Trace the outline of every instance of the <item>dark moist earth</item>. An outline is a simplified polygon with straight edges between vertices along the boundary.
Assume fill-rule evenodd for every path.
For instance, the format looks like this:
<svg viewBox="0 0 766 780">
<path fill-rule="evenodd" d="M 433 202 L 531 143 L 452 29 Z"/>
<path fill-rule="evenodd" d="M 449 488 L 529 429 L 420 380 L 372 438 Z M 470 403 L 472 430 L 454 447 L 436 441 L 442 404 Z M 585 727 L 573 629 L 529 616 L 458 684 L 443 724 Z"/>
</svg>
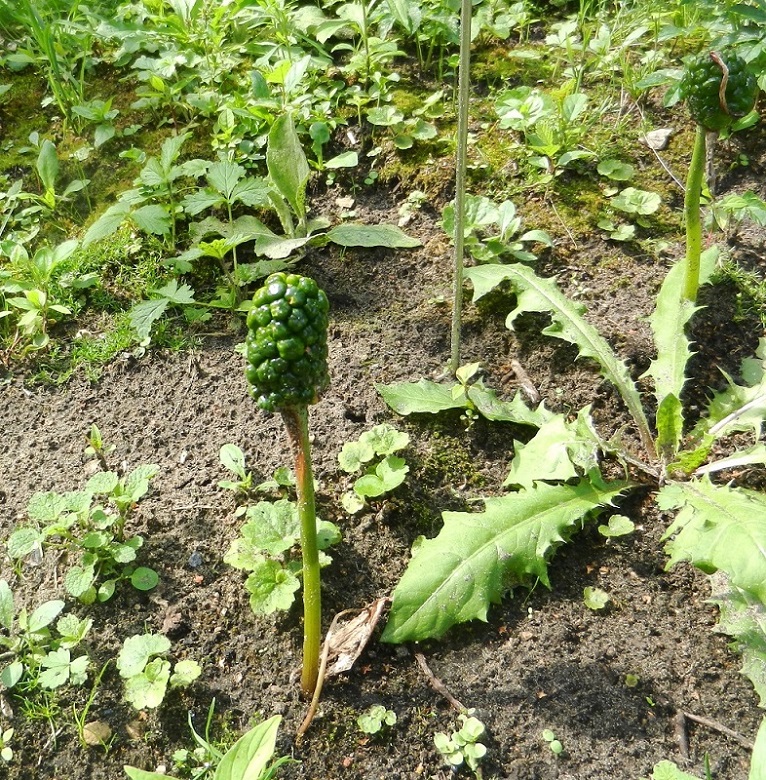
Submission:
<svg viewBox="0 0 766 780">
<path fill-rule="evenodd" d="M 89 643 L 94 671 L 116 656 L 124 638 L 149 630 L 169 636 L 174 659 L 190 657 L 204 664 L 203 675 L 188 691 L 169 693 L 160 710 L 138 714 L 121 700 L 121 685 L 113 663 L 108 667 L 88 717 L 108 723 L 116 736 L 109 749 L 80 747 L 71 715 L 73 703 L 82 709 L 89 690 L 63 694 L 53 720 L 26 720 L 19 700 L 5 692 L 1 725 L 14 727 L 14 759 L 0 775 L 25 780 L 119 779 L 126 763 L 153 770 L 163 764 L 172 772 L 172 752 L 192 747 L 187 712 L 201 732 L 210 702 L 216 700 L 213 737 L 242 733 L 254 719 L 283 715 L 278 750 L 300 761 L 279 773 L 284 778 L 445 778 L 450 775 L 433 745 L 433 733 L 456 728 L 456 713 L 415 661 L 419 651 L 451 695 L 478 714 L 488 730 L 484 776 L 522 780 L 638 780 L 665 758 L 702 777 L 706 755 L 714 777 L 741 780 L 748 774 L 749 749 L 714 726 L 719 723 L 751 741 L 761 720 L 755 696 L 724 636 L 713 632 L 716 618 L 706 577 L 684 565 L 667 574 L 660 536 L 670 520 L 655 511 L 649 487 L 619 508 L 636 522 L 636 533 L 608 543 L 591 523 L 557 554 L 551 566 L 552 589 L 520 590 L 490 612 L 488 621 L 456 627 L 442 640 L 398 648 L 373 640 L 352 670 L 327 682 L 317 717 L 300 744 L 293 737 L 307 710 L 294 681 L 302 641 L 300 609 L 256 619 L 249 607 L 242 574 L 221 562 L 239 526 L 234 495 L 216 485 L 228 476 L 218 462 L 219 448 L 228 441 L 243 447 L 257 483 L 292 461 L 281 419 L 261 414 L 247 395 L 241 359 L 233 350 L 244 334 L 221 332 L 200 336 L 198 348 L 182 354 L 125 355 L 107 368 L 97 384 L 76 378 L 63 388 L 27 387 L 18 376 L 1 387 L 0 532 L 6 538 L 36 490 L 77 490 L 94 470 L 84 453 L 85 437 L 94 422 L 114 449 L 111 466 L 126 472 L 142 463 L 161 467 L 129 530 L 145 536 L 142 562 L 160 572 L 160 586 L 146 595 L 124 585 L 110 603 L 74 610 L 95 620 Z M 408 420 L 395 418 L 375 392 L 374 383 L 437 376 L 447 363 L 449 323 L 449 251 L 436 224 L 437 212 L 425 206 L 406 228 L 424 242 L 417 251 L 317 253 L 300 266 L 326 289 L 332 305 L 330 335 L 331 387 L 311 413 L 320 514 L 339 525 L 344 536 L 323 576 L 325 628 L 334 614 L 390 594 L 408 562 L 410 545 L 418 535 L 435 536 L 444 510 L 466 509 L 474 496 L 498 494 L 512 456 L 512 438 L 529 437 L 529 431 L 478 420 L 468 428 L 457 414 Z M 509 362 L 518 359 L 550 408 L 574 412 L 590 402 L 597 425 L 607 438 L 628 421 L 622 405 L 587 360 L 575 362 L 575 348 L 538 336 L 543 320 L 524 316 L 515 334 L 502 326 L 513 299 L 495 294 L 480 309 L 467 305 L 463 359 L 483 362 L 487 383 L 509 398 L 519 386 Z M 652 356 L 646 318 L 665 269 L 647 254 L 585 236 L 574 244 L 562 233 L 555 250 L 541 256 L 540 271 L 557 274 L 567 291 L 589 304 L 592 319 L 639 376 Z M 367 513 L 348 518 L 339 507 L 348 483 L 335 464 L 341 445 L 383 420 L 407 430 L 413 439 L 406 455 L 411 471 L 406 485 Z M 739 360 L 755 348 L 759 334 L 752 321 L 734 322 L 736 292 L 725 284 L 702 300 L 715 301 L 694 324 L 699 352 L 689 402 L 703 402 L 708 383 L 720 383 L 719 366 L 736 375 Z M 61 575 L 52 559 L 19 574 L 3 559 L 2 575 L 29 608 L 61 594 Z M 368 221 L 396 221 L 403 190 L 360 195 L 359 214 Z M 379 702 L 395 712 L 399 721 L 388 732 L 368 738 L 356 727 L 357 714 Z M 607 609 L 594 613 L 583 604 L 583 587 L 601 587 L 613 597 Z M 565 749 L 557 758 L 541 736 L 551 729 Z M 762 247 L 756 235 L 739 254 L 752 262 Z M 712 727 L 678 719 L 682 711 L 714 721 Z M 675 244 L 667 262 L 683 252 Z"/>
</svg>

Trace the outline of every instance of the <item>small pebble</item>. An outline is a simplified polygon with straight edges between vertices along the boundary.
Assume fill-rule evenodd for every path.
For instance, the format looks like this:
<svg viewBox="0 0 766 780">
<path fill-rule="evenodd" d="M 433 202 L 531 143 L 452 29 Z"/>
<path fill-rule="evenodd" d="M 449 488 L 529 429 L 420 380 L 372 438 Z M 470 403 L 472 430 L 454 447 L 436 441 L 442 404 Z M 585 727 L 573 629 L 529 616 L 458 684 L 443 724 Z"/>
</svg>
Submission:
<svg viewBox="0 0 766 780">
<path fill-rule="evenodd" d="M 203 558 L 199 551 L 195 550 L 190 556 L 188 560 L 188 566 L 193 569 L 199 568 L 203 563 Z"/>
</svg>

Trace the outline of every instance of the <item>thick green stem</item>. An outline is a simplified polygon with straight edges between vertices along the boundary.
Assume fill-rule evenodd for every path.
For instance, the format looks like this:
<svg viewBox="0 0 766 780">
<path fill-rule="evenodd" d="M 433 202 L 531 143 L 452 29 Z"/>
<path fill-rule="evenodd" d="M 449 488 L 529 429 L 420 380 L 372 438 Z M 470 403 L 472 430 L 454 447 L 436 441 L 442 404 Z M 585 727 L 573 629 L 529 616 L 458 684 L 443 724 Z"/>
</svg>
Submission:
<svg viewBox="0 0 766 780">
<path fill-rule="evenodd" d="M 463 286 L 466 170 L 470 85 L 470 56 L 472 0 L 461 0 L 461 24 L 458 91 L 458 117 L 455 208 L 455 246 L 453 292 L 453 305 L 451 329 L 451 347 L 450 370 L 455 373 L 460 364 L 460 353 Z"/>
<path fill-rule="evenodd" d="M 686 259 L 684 297 L 693 303 L 696 301 L 699 284 L 700 262 L 702 247 L 702 230 L 700 212 L 700 197 L 704 176 L 706 141 L 705 142 L 706 131 L 702 126 L 698 125 L 696 130 L 695 141 L 687 179 L 684 206 L 684 212 L 686 227 Z"/>
<path fill-rule="evenodd" d="M 312 696 L 317 683 L 321 644 L 321 605 L 320 568 L 318 555 L 314 487 L 310 453 L 307 406 L 285 408 L 281 412 L 294 450 L 298 511 L 300 522 L 303 572 L 304 628 L 303 661 L 301 687 L 306 696 Z"/>
</svg>

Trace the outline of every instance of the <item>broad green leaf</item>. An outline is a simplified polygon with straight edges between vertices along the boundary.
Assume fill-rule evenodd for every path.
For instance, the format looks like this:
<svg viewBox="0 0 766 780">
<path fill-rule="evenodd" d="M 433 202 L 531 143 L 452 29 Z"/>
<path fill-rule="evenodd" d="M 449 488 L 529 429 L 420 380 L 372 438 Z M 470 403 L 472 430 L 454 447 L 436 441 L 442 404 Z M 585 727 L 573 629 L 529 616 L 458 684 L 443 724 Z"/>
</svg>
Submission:
<svg viewBox="0 0 766 780">
<path fill-rule="evenodd" d="M 757 733 L 752 755 L 750 771 L 748 776 L 748 780 L 766 780 L 766 717 L 762 721 Z"/>
<path fill-rule="evenodd" d="M 163 143 L 161 149 L 160 162 L 164 170 L 169 172 L 173 164 L 178 158 L 181 149 L 186 140 L 192 136 L 189 132 L 178 135 L 167 137 Z"/>
<path fill-rule="evenodd" d="M 354 151 L 347 151 L 336 156 L 326 161 L 324 165 L 325 169 L 335 169 L 355 167 L 358 165 L 358 154 Z"/>
<path fill-rule="evenodd" d="M 265 773 L 273 759 L 275 748 L 278 728 L 281 721 L 281 716 L 274 716 L 253 728 L 240 738 L 224 756 L 216 769 L 213 780 L 260 780 L 265 777 Z"/>
<path fill-rule="evenodd" d="M 359 223 L 343 223 L 331 229 L 327 234 L 330 241 L 343 247 L 374 247 L 397 248 L 411 248 L 420 246 L 421 242 L 403 232 L 398 226 L 390 224 L 367 225 Z"/>
<path fill-rule="evenodd" d="M 635 525 L 630 519 L 620 514 L 616 514 L 609 517 L 608 525 L 599 525 L 598 530 L 601 535 L 607 538 L 611 538 L 623 536 L 632 533 L 635 529 Z"/>
<path fill-rule="evenodd" d="M 131 326 L 136 332 L 140 344 L 144 346 L 150 344 L 150 336 L 151 330 L 155 322 L 161 318 L 169 304 L 168 298 L 159 298 L 139 302 L 129 311 L 129 318 Z"/>
<path fill-rule="evenodd" d="M 44 670 L 39 677 L 39 682 L 43 688 L 54 689 L 59 687 L 69 681 L 70 677 L 70 652 L 66 649 L 58 649 L 48 653 L 41 659 L 41 665 Z M 85 658 L 86 664 L 88 660 L 85 655 L 80 658 Z M 78 666 L 82 667 L 82 661 Z"/>
<path fill-rule="evenodd" d="M 0 674 L 0 682 L 6 689 L 11 689 L 20 681 L 24 674 L 25 668 L 23 663 L 19 661 L 14 661 L 6 667 L 3 670 Z"/>
<path fill-rule="evenodd" d="M 375 454 L 380 456 L 393 454 L 409 445 L 410 438 L 407 433 L 399 431 L 392 426 L 386 423 L 382 423 L 361 434 L 359 441 L 363 444 L 369 445 Z"/>
<path fill-rule="evenodd" d="M 310 171 L 303 148 L 297 135 L 291 114 L 287 113 L 279 117 L 273 124 L 269 133 L 266 158 L 269 175 L 281 194 L 290 205 L 294 213 L 301 219 L 305 218 L 306 211 L 305 202 L 306 188 Z"/>
<path fill-rule="evenodd" d="M 562 415 L 557 415 L 545 423 L 528 443 L 514 442 L 514 455 L 508 476 L 503 484 L 507 487 L 513 485 L 531 489 L 537 481 L 565 481 L 579 476 L 570 456 L 570 447 L 578 443 L 578 436 L 575 427 L 569 424 Z"/>
<path fill-rule="evenodd" d="M 15 559 L 23 558 L 31 553 L 36 547 L 42 543 L 44 536 L 37 529 L 30 527 L 24 527 L 15 530 L 8 539 L 6 549 L 10 558 Z"/>
<path fill-rule="evenodd" d="M 188 285 L 184 284 L 179 285 L 177 280 L 173 279 L 161 287 L 150 290 L 152 293 L 167 299 L 172 302 L 179 305 L 187 305 L 194 304 L 195 302 L 193 289 Z"/>
<path fill-rule="evenodd" d="M 130 577 L 131 584 L 138 590 L 146 592 L 156 587 L 159 581 L 159 577 L 156 571 L 148 567 L 137 567 Z"/>
<path fill-rule="evenodd" d="M 149 485 L 149 481 L 160 472 L 159 466 L 155 464 L 142 464 L 137 467 L 125 478 L 124 487 L 125 498 L 131 503 L 137 503 L 148 491 Z"/>
<path fill-rule="evenodd" d="M 742 673 L 750 679 L 759 698 L 760 707 L 766 706 L 766 605 L 753 595 L 731 584 L 729 577 L 721 571 L 710 577 L 712 594 L 710 600 L 719 607 L 720 613 L 719 622 L 715 630 L 725 633 L 734 638 L 737 651 L 742 654 Z"/>
<path fill-rule="evenodd" d="M 691 775 L 680 770 L 676 764 L 670 761 L 664 760 L 655 764 L 651 780 L 701 780 L 697 776 Z"/>
<path fill-rule="evenodd" d="M 92 566 L 84 567 L 77 565 L 70 568 L 65 575 L 64 583 L 66 591 L 75 598 L 79 598 L 87 592 L 95 582 L 95 571 Z"/>
<path fill-rule="evenodd" d="M 247 475 L 245 463 L 245 456 L 241 449 L 236 445 L 228 443 L 222 446 L 219 453 L 219 458 L 222 465 L 228 470 L 237 476 L 241 479 L 245 479 Z"/>
<path fill-rule="evenodd" d="M 238 183 L 246 174 L 245 168 L 231 161 L 220 161 L 210 165 L 207 176 L 208 184 L 224 196 L 227 201 L 232 201 L 232 195 Z"/>
<path fill-rule="evenodd" d="M 59 163 L 55 146 L 50 140 L 45 139 L 41 145 L 36 164 L 36 169 L 45 189 L 49 191 L 55 192 L 55 184 L 58 177 L 59 169 Z"/>
<path fill-rule="evenodd" d="M 13 594 L 11 589 L 6 580 L 0 578 L 0 626 L 10 631 L 13 621 L 15 613 Z"/>
<path fill-rule="evenodd" d="M 498 603 L 510 585 L 535 577 L 548 586 L 547 561 L 554 548 L 578 529 L 587 513 L 601 505 L 608 505 L 625 487 L 625 483 L 598 491 L 587 480 L 575 485 L 558 485 L 538 484 L 534 489 L 505 496 L 485 499 L 485 511 L 480 513 L 443 512 L 444 527 L 436 538 L 424 541 L 413 554 L 413 558 L 394 592 L 390 617 L 382 638 L 385 642 L 400 642 L 440 637 L 454 624 L 474 619 L 486 620 L 489 604 Z"/>
<path fill-rule="evenodd" d="M 67 495 L 51 492 L 39 492 L 34 494 L 29 501 L 27 505 L 27 514 L 31 520 L 35 520 L 47 525 L 57 520 L 61 514 L 71 508 Z"/>
<path fill-rule="evenodd" d="M 359 441 L 345 442 L 338 456 L 338 460 L 340 468 L 347 473 L 351 474 L 360 470 L 364 464 L 369 462 L 375 455 L 375 450 L 371 442 L 360 438 Z"/>
<path fill-rule="evenodd" d="M 157 708 L 161 705 L 165 695 L 170 675 L 171 666 L 169 661 L 161 658 L 157 658 L 148 663 L 142 672 L 127 678 L 125 682 L 124 697 L 137 710 Z"/>
<path fill-rule="evenodd" d="M 435 414 L 445 410 L 466 408 L 467 402 L 465 395 L 455 398 L 452 393 L 452 387 L 422 379 L 415 383 L 409 382 L 397 382 L 386 385 L 377 383 L 375 387 L 388 405 L 397 413 L 404 416 L 414 413 L 431 413 Z"/>
<path fill-rule="evenodd" d="M 300 524 L 296 504 L 288 499 L 281 499 L 274 502 L 262 501 L 248 508 L 246 515 L 248 521 L 242 526 L 241 535 L 255 548 L 261 550 L 273 556 L 279 555 L 292 547 L 300 537 Z"/>
<path fill-rule="evenodd" d="M 607 606 L 611 599 L 607 592 L 599 588 L 590 586 L 585 586 L 583 593 L 583 602 L 587 608 L 596 611 L 603 609 Z"/>
<path fill-rule="evenodd" d="M 614 159 L 607 159 L 602 161 L 597 165 L 597 170 L 599 174 L 615 181 L 626 181 L 632 178 L 635 174 L 635 169 L 633 165 Z"/>
<path fill-rule="evenodd" d="M 367 118 L 370 123 L 377 126 L 392 126 L 404 121 L 404 114 L 399 110 L 393 106 L 389 105 L 385 105 L 370 109 L 367 113 Z"/>
<path fill-rule="evenodd" d="M 580 355 L 594 359 L 601 368 L 602 375 L 616 387 L 636 422 L 644 446 L 651 452 L 654 447 L 652 438 L 639 393 L 623 361 L 619 360 L 608 343 L 583 316 L 584 307 L 571 301 L 563 295 L 554 281 L 537 276 L 530 268 L 520 264 L 506 265 L 482 265 L 468 269 L 465 274 L 473 284 L 476 301 L 505 281 L 510 282 L 517 294 L 517 307 L 507 316 L 506 325 L 511 330 L 516 317 L 525 312 L 549 312 L 554 322 L 543 330 L 543 334 L 562 339 L 579 347 Z"/>
<path fill-rule="evenodd" d="M 670 556 L 667 569 L 684 559 L 708 573 L 718 570 L 725 572 L 731 579 L 732 584 L 757 596 L 762 602 L 766 602 L 766 496 L 760 492 L 711 483 L 708 477 L 686 483 L 669 483 L 661 489 L 657 497 L 658 504 L 662 510 L 676 509 L 680 511 L 662 538 L 668 540 L 665 550 Z"/>
<path fill-rule="evenodd" d="M 28 629 L 30 633 L 37 633 L 51 624 L 58 616 L 65 606 L 65 602 L 61 600 L 51 600 L 44 603 L 34 610 L 29 618 L 28 625 Z"/>
<path fill-rule="evenodd" d="M 730 385 L 727 389 L 714 395 L 708 406 L 707 415 L 695 428 L 695 435 L 700 437 L 704 434 L 719 437 L 724 436 L 736 431 L 751 431 L 756 438 L 760 437 L 763 421 L 766 416 L 766 338 L 761 338 L 756 353 L 756 357 L 743 360 L 741 371 L 745 385 L 738 385 L 724 373 Z"/>
<path fill-rule="evenodd" d="M 202 669 L 196 661 L 189 659 L 177 662 L 169 681 L 171 687 L 187 687 L 201 675 Z"/>
<path fill-rule="evenodd" d="M 81 642 L 91 629 L 93 623 L 92 619 L 88 618 L 81 620 L 75 615 L 70 613 L 61 617 L 57 622 L 56 629 L 61 637 L 61 646 L 67 649 L 71 649 Z"/>
<path fill-rule="evenodd" d="M 631 187 L 628 187 L 611 199 L 611 203 L 614 208 L 629 214 L 644 215 L 648 215 L 652 214 L 658 210 L 661 204 L 661 198 L 657 193 L 645 191 Z"/>
<path fill-rule="evenodd" d="M 272 235 L 261 235 L 256 239 L 255 248 L 255 253 L 266 257 L 273 260 L 281 260 L 287 258 L 294 252 L 309 243 L 313 238 L 309 236 L 292 238 Z"/>
<path fill-rule="evenodd" d="M 202 212 L 213 208 L 225 202 L 222 196 L 219 192 L 205 188 L 192 192 L 185 196 L 182 202 L 182 206 L 185 213 L 189 216 L 194 216 Z"/>
<path fill-rule="evenodd" d="M 122 223 L 130 213 L 131 209 L 127 203 L 119 202 L 111 207 L 92 224 L 86 232 L 82 244 L 84 248 L 95 242 L 102 240 L 116 232 Z"/>
<path fill-rule="evenodd" d="M 123 768 L 126 774 L 130 780 L 169 780 L 169 776 L 164 773 L 161 774 L 136 768 L 129 765 L 124 765 Z"/>
<path fill-rule="evenodd" d="M 356 480 L 353 488 L 355 493 L 363 498 L 380 496 L 394 489 L 403 483 L 409 468 L 405 463 L 404 459 L 391 455 L 376 465 L 374 474 L 367 474 Z"/>
<path fill-rule="evenodd" d="M 250 606 L 255 614 L 271 614 L 278 610 L 287 610 L 292 606 L 295 592 L 299 589 L 300 583 L 297 577 L 277 561 L 270 559 L 264 559 L 252 572 L 245 582 L 245 588 L 250 594 Z"/>
<path fill-rule="evenodd" d="M 124 642 L 117 659 L 117 668 L 123 678 L 129 678 L 140 673 L 153 656 L 166 654 L 170 649 L 171 643 L 167 637 L 157 634 L 141 634 L 127 638 Z"/>
<path fill-rule="evenodd" d="M 85 490 L 93 494 L 109 494 L 113 492 L 119 483 L 119 476 L 116 472 L 107 471 L 105 472 L 98 472 L 91 477 L 86 484 Z"/>
<path fill-rule="evenodd" d="M 146 233 L 157 235 L 165 235 L 169 234 L 171 227 L 171 219 L 167 209 L 163 206 L 158 204 L 149 204 L 140 207 L 130 212 L 129 216 L 138 229 Z"/>
</svg>

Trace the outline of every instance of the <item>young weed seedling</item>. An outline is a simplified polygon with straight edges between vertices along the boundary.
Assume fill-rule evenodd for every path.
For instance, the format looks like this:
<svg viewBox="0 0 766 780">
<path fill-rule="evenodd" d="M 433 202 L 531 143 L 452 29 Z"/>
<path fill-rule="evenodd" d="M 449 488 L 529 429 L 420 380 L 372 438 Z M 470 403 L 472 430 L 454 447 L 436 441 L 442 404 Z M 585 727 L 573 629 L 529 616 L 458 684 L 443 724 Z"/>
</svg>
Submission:
<svg viewBox="0 0 766 780">
<path fill-rule="evenodd" d="M 186 688 L 201 675 L 201 668 L 197 662 L 192 660 L 183 660 L 176 663 L 171 672 L 171 662 L 164 657 L 170 650 L 171 643 L 165 636 L 157 634 L 145 634 L 131 636 L 125 640 L 118 656 L 116 666 L 124 682 L 124 698 L 138 710 L 159 707 L 162 703 L 168 688 Z"/>
<path fill-rule="evenodd" d="M 386 728 L 393 727 L 397 721 L 397 717 L 395 712 L 386 708 L 384 705 L 376 704 L 371 706 L 357 717 L 357 724 L 360 730 L 366 734 L 373 735 L 377 734 Z"/>
<path fill-rule="evenodd" d="M 69 567 L 64 578 L 65 588 L 70 595 L 87 604 L 111 598 L 119 582 L 128 579 L 137 590 L 149 591 L 158 583 L 158 575 L 151 568 L 135 565 L 138 551 L 144 543 L 140 535 L 127 536 L 125 530 L 136 504 L 148 493 L 149 481 L 160 471 L 157 465 L 141 465 L 124 477 L 112 471 L 98 472 L 90 478 L 82 490 L 64 493 L 46 492 L 34 494 L 27 505 L 27 516 L 36 524 L 22 526 L 13 531 L 7 542 L 7 552 L 12 559 L 20 562 L 28 556 L 48 549 L 66 552 L 68 559 L 78 562 Z"/>
<path fill-rule="evenodd" d="M 460 728 L 452 732 L 450 736 L 443 732 L 439 732 L 434 735 L 434 744 L 448 765 L 455 769 L 465 764 L 477 778 L 481 779 L 482 775 L 480 763 L 486 754 L 487 750 L 486 746 L 480 741 L 486 730 L 484 724 L 472 714 L 473 709 L 459 715 Z"/>
<path fill-rule="evenodd" d="M 398 431 L 390 425 L 383 423 L 364 433 L 355 441 L 345 443 L 337 458 L 342 470 L 349 474 L 355 474 L 364 469 L 364 474 L 355 480 L 352 490 L 344 494 L 341 500 L 344 509 L 351 514 L 360 513 L 367 505 L 368 499 L 380 497 L 392 491 L 402 484 L 409 470 L 403 458 L 393 454 L 409 445 L 410 438 L 408 434 Z"/>
<path fill-rule="evenodd" d="M 15 689 L 23 693 L 32 692 L 39 688 L 53 690 L 66 684 L 81 685 L 86 681 L 90 660 L 86 653 L 73 658 L 71 653 L 83 640 L 90 630 L 93 622 L 89 619 L 81 620 L 71 614 L 59 617 L 65 606 L 62 600 L 53 600 L 43 603 L 30 614 L 23 607 L 16 611 L 13 594 L 6 580 L 0 580 L 0 625 L 6 633 L 0 636 L 0 648 L 5 648 L 0 660 L 11 660 L 0 672 L 0 682 L 6 689 Z M 56 620 L 55 630 L 51 628 Z"/>
</svg>

